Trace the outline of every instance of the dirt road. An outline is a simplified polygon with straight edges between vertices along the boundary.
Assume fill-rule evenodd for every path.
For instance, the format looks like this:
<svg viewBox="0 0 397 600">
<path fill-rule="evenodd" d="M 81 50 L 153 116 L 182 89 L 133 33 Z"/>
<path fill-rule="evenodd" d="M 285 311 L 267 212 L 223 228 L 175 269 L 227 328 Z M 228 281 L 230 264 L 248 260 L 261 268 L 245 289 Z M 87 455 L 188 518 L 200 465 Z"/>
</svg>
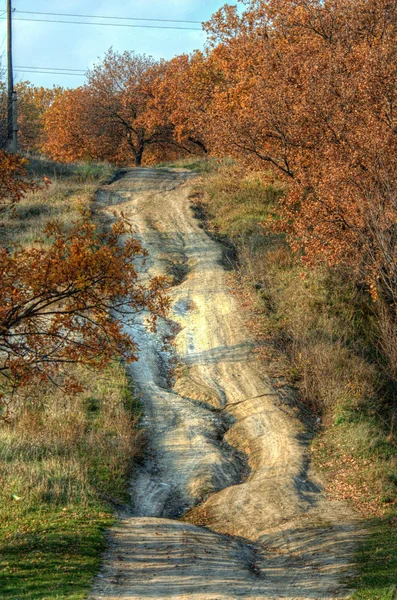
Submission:
<svg viewBox="0 0 397 600">
<path fill-rule="evenodd" d="M 144 459 L 131 485 L 132 511 L 112 529 L 103 569 L 95 583 L 91 597 L 96 600 L 143 599 L 203 600 L 344 598 L 348 596 L 346 581 L 359 531 L 354 519 L 345 506 L 327 501 L 309 472 L 302 425 L 293 418 L 272 387 L 256 357 L 253 344 L 238 305 L 228 289 L 221 247 L 207 236 L 193 215 L 190 205 L 192 175 L 188 172 L 135 168 L 99 193 L 98 202 L 105 210 L 122 211 L 130 220 L 151 257 L 141 269 L 142 277 L 162 273 L 173 277 L 172 313 L 156 334 L 148 333 L 143 320 L 134 328 L 133 335 L 140 341 L 140 360 L 130 368 L 142 399 L 148 443 Z M 171 364 L 175 356 L 163 343 L 170 337 L 175 341 L 177 366 Z M 200 526 L 180 520 L 187 512 Z"/>
</svg>

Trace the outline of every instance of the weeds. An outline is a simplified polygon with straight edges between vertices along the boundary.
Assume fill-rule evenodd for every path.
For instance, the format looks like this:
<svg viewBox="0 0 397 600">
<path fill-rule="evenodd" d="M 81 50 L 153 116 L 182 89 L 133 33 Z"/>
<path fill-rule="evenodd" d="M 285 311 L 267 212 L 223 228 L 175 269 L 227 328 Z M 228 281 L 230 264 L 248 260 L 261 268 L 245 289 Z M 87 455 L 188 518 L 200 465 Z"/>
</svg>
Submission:
<svg viewBox="0 0 397 600">
<path fill-rule="evenodd" d="M 1 245 L 9 246 L 17 244 L 23 246 L 31 246 L 41 236 L 43 228 L 48 221 L 55 220 L 66 226 L 81 217 L 82 212 L 89 210 L 94 199 L 95 192 L 99 184 L 109 178 L 115 173 L 115 169 L 107 165 L 83 164 L 63 164 L 41 159 L 33 159 L 29 166 L 30 175 L 39 181 L 45 176 L 49 177 L 52 182 L 49 186 L 27 196 L 16 205 L 14 213 L 10 212 L 3 214 L 0 223 L 0 241 Z"/>
<path fill-rule="evenodd" d="M 156 168 L 162 169 L 173 168 L 179 168 L 193 171 L 201 173 L 209 173 L 216 169 L 217 162 L 215 158 L 210 157 L 206 157 L 192 156 L 194 157 L 185 158 L 166 162 L 157 164 Z"/>
<path fill-rule="evenodd" d="M 387 600 L 393 596 L 392 584 L 397 578 L 396 543 L 397 495 L 397 447 L 395 433 L 394 372 L 389 368 L 395 359 L 395 347 L 389 341 L 395 337 L 394 329 L 390 334 L 390 325 L 364 289 L 345 272 L 319 267 L 309 271 L 302 266 L 300 259 L 292 254 L 283 236 L 268 233 L 266 222 L 273 213 L 283 189 L 266 185 L 261 177 L 254 173 L 247 174 L 235 167 L 225 166 L 205 176 L 198 186 L 198 193 L 204 192 L 202 213 L 206 215 L 207 225 L 218 235 L 227 237 L 237 248 L 239 295 L 244 299 L 248 297 L 255 316 L 254 332 L 266 342 L 262 351 L 269 372 L 277 378 L 282 370 L 282 377 L 297 388 L 301 399 L 320 417 L 323 425 L 313 444 L 313 458 L 316 465 L 328 473 L 327 491 L 335 497 L 350 501 L 367 517 L 371 515 L 375 518 L 368 523 L 370 534 L 367 544 L 362 547 L 359 559 L 360 573 L 356 581 L 354 598 Z"/>
<path fill-rule="evenodd" d="M 11 423 L 0 423 L 0 598 L 12 600 L 82 600 L 99 566 L 100 554 L 104 544 L 103 529 L 113 523 L 113 506 L 128 501 L 127 481 L 142 442 L 141 434 L 136 425 L 139 414 L 139 407 L 131 391 L 132 387 L 122 364 L 115 362 L 99 374 L 80 367 L 73 367 L 73 374 L 85 391 L 69 397 L 60 389 L 36 382 L 13 404 Z M 34 160 L 30 168 L 35 177 L 46 175 L 53 178 L 49 188 L 26 198 L 17 206 L 15 214 L 8 214 L 1 232 L 1 244 L 17 243 L 28 246 L 36 239 L 47 221 L 56 218 L 66 225 L 77 218 L 82 210 L 89 210 L 99 181 L 111 175 L 107 166 L 87 165 L 61 165 L 47 161 Z"/>
</svg>

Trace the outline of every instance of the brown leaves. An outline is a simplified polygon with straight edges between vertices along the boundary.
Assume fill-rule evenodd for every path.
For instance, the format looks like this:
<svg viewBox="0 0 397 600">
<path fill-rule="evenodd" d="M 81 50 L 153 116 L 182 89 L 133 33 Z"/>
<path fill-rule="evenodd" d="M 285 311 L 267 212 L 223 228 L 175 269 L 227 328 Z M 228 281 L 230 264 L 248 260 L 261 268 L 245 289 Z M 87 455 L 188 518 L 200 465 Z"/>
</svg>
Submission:
<svg viewBox="0 0 397 600">
<path fill-rule="evenodd" d="M 15 388 L 29 384 L 33 376 L 52 380 L 57 377 L 63 365 L 77 363 L 101 367 L 118 354 L 128 361 L 136 360 L 137 345 L 125 327 L 131 325 L 137 312 L 147 311 L 154 324 L 157 316 L 166 314 L 168 300 L 164 293 L 166 282 L 163 278 L 153 278 L 146 286 L 139 283 L 134 261 L 137 257 L 145 254 L 138 242 L 132 238 L 119 245 L 119 236 L 125 228 L 117 223 L 109 233 L 99 233 L 91 222 L 84 220 L 74 224 L 70 231 L 66 231 L 56 222 L 49 223 L 44 232 L 46 244 L 37 243 L 33 248 L 8 252 L 3 248 L 0 252 L 0 354 L 1 358 L 0 373 L 4 379 L 3 396 Z M 71 389 L 75 383 L 71 381 L 67 384 Z"/>
<path fill-rule="evenodd" d="M 153 113 L 154 84 L 162 79 L 165 66 L 163 62 L 157 62 L 153 58 L 128 52 L 120 54 L 110 49 L 102 61 L 89 72 L 87 85 L 73 90 L 67 90 L 55 99 L 45 116 L 45 125 L 47 136 L 44 151 L 54 159 L 69 161 L 85 159 L 106 160 L 119 164 L 134 164 L 138 167 L 142 162 L 144 155 L 160 156 L 164 150 L 176 147 L 177 143 L 173 136 L 173 129 L 168 119 L 164 118 L 164 112 L 159 113 L 158 106 Z"/>
<path fill-rule="evenodd" d="M 44 124 L 46 135 L 46 140 L 41 149 L 53 159 L 67 162 L 88 159 L 104 159 L 103 150 L 99 140 L 94 141 L 89 117 L 93 109 L 90 92 L 85 86 L 71 90 L 66 90 L 58 95 L 45 113 Z"/>
<path fill-rule="evenodd" d="M 0 211 L 20 201 L 27 192 L 37 189 L 37 184 L 32 181 L 28 176 L 26 166 L 28 162 L 27 160 L 18 155 L 13 155 L 0 150 Z"/>
<path fill-rule="evenodd" d="M 219 154 L 232 155 L 248 166 L 262 169 L 266 173 L 270 169 L 289 186 L 278 215 L 277 228 L 287 233 L 292 247 L 303 254 L 306 262 L 312 265 L 324 260 L 330 265 L 345 264 L 368 284 L 374 298 L 381 292 L 392 305 L 397 303 L 397 239 L 395 233 L 397 218 L 396 184 L 397 180 L 397 119 L 396 49 L 397 45 L 396 9 L 387 0 L 326 2 L 299 0 L 262 0 L 245 3 L 248 9 L 240 18 L 232 8 L 225 8 L 218 12 L 207 26 L 214 46 L 208 57 L 222 73 L 214 86 L 207 116 L 207 128 L 211 148 Z"/>
<path fill-rule="evenodd" d="M 23 151 L 36 152 L 40 152 L 46 140 L 46 134 L 44 128 L 44 116 L 54 100 L 62 94 L 62 88 L 58 86 L 54 86 L 51 88 L 37 87 L 27 82 L 19 82 L 15 87 L 18 99 L 18 108 L 19 146 Z"/>
<path fill-rule="evenodd" d="M 206 51 L 176 57 L 166 63 L 129 52 L 118 54 L 111 49 L 90 73 L 87 85 L 56 97 L 47 111 L 45 119 L 48 139 L 45 149 L 52 157 L 64 160 L 92 158 L 139 165 L 145 155 L 147 161 L 169 157 L 174 153 L 205 152 L 234 157 L 246 166 L 262 170 L 265 177 L 273 176 L 284 181 L 288 188 L 279 210 L 277 228 L 287 234 L 292 247 L 303 255 L 308 265 L 324 261 L 331 265 L 346 264 L 368 286 L 374 299 L 383 294 L 391 304 L 397 304 L 397 203 L 396 199 L 397 171 L 397 71 L 397 9 L 387 0 L 332 1 L 308 0 L 247 0 L 242 15 L 235 7 L 225 6 L 205 25 L 210 43 Z"/>
</svg>

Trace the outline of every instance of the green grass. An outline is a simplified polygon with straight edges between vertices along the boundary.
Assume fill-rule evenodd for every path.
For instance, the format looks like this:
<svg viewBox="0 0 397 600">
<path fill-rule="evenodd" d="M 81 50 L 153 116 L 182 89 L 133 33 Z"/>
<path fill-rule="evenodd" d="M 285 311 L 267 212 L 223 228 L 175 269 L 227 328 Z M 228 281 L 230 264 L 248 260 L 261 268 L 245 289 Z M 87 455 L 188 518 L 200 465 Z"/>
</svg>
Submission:
<svg viewBox="0 0 397 600">
<path fill-rule="evenodd" d="M 321 418 L 323 426 L 313 442 L 313 461 L 325 474 L 329 493 L 354 505 L 366 519 L 368 537 L 361 547 L 357 557 L 357 575 L 353 582 L 355 600 L 389 600 L 397 598 L 397 441 L 393 426 L 397 410 L 392 394 L 393 381 L 385 368 L 385 361 L 376 342 L 379 332 L 376 308 L 362 286 L 356 285 L 349 273 L 319 267 L 309 271 L 292 254 L 282 236 L 269 233 L 265 224 L 274 211 L 283 190 L 273 186 L 267 186 L 259 174 L 248 174 L 238 168 L 227 166 L 204 176 L 196 191 L 203 194 L 201 213 L 205 215 L 209 230 L 233 243 L 237 251 L 238 289 L 244 300 L 250 298 L 257 333 L 265 343 L 261 349 L 269 375 L 279 381 L 280 376 L 296 388 L 302 401 Z"/>
<path fill-rule="evenodd" d="M 159 169 L 180 168 L 188 170 L 195 171 L 199 173 L 207 173 L 212 172 L 217 169 L 218 162 L 215 158 L 202 156 L 195 156 L 193 157 L 185 158 L 156 164 L 155 167 Z"/>
<path fill-rule="evenodd" d="M 111 525 L 114 520 L 108 508 L 92 505 L 91 507 L 69 506 L 64 510 L 60 507 L 56 509 L 49 507 L 36 510 L 26 510 L 10 507 L 7 516 L 7 521 L 2 524 L 0 587 L 1 597 L 14 600 L 81 600 L 86 597 L 87 590 L 100 566 L 100 556 L 104 546 L 103 529 Z"/>
<path fill-rule="evenodd" d="M 99 373 L 85 368 L 73 367 L 73 375 L 83 388 L 83 392 L 68 397 L 62 389 L 35 382 L 14 401 L 11 423 L 0 422 L 0 598 L 6 600 L 80 600 L 86 597 L 90 585 L 99 568 L 104 541 L 104 531 L 114 520 L 114 506 L 128 501 L 127 485 L 134 465 L 134 459 L 141 451 L 141 433 L 136 426 L 140 410 L 124 367 L 120 362 L 116 361 Z M 89 210 L 98 184 L 113 174 L 106 165 L 61 165 L 47 161 L 35 160 L 30 167 L 35 177 L 52 176 L 53 182 L 49 188 L 28 196 L 16 208 L 15 214 L 4 215 L 4 226 L 0 233 L 0 244 L 29 246 L 37 237 L 47 220 L 56 218 L 67 224 L 78 218 L 81 210 Z"/>
<path fill-rule="evenodd" d="M 367 541 L 361 548 L 358 555 L 359 574 L 354 583 L 355 591 L 351 597 L 352 600 L 394 600 L 397 596 L 397 511 L 382 518 L 370 520 L 367 524 L 370 534 Z"/>
<path fill-rule="evenodd" d="M 0 426 L 0 580 L 1 598 L 20 600 L 82 599 L 100 565 L 100 554 L 104 544 L 103 529 L 113 522 L 113 503 L 120 504 L 128 500 L 127 485 L 134 458 L 140 451 L 140 434 L 135 425 L 139 412 L 139 406 L 131 393 L 131 387 L 122 365 L 114 363 L 100 375 L 79 368 L 78 378 L 86 391 L 73 397 L 65 397 L 61 390 L 31 388 L 31 401 L 25 401 L 18 418 L 13 424 Z"/>
<path fill-rule="evenodd" d="M 385 434 L 383 423 L 376 416 L 350 410 L 345 406 L 335 412 L 333 426 L 325 427 L 321 435 L 313 442 L 313 456 L 315 463 L 327 476 L 331 489 L 331 494 L 340 497 L 344 497 L 359 509 L 366 520 L 364 524 L 368 532 L 366 540 L 360 547 L 357 558 L 357 575 L 353 581 L 354 593 L 351 600 L 395 600 L 397 588 L 397 489 L 396 485 L 397 467 L 397 450 L 393 439 Z M 338 494 L 339 489 L 343 490 L 343 495 Z M 353 469 L 348 467 L 352 463 Z"/>
</svg>

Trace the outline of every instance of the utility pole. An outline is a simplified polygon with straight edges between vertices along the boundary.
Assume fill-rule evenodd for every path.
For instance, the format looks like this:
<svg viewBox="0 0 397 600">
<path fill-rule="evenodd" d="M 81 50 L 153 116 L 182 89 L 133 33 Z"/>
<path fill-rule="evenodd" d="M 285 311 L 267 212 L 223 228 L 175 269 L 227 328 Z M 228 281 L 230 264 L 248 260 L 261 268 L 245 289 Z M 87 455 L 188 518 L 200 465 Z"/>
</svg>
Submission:
<svg viewBox="0 0 397 600">
<path fill-rule="evenodd" d="M 12 118 L 13 122 L 12 143 L 11 150 L 15 155 L 18 151 L 18 116 L 17 107 L 18 109 L 17 102 L 17 92 L 14 90 L 12 93 Z"/>
<path fill-rule="evenodd" d="M 8 81 L 8 147 L 13 153 L 17 153 L 17 133 L 18 129 L 17 120 L 17 100 L 16 93 L 14 90 L 13 73 L 12 52 L 12 0 L 7 0 L 7 59 Z"/>
</svg>

